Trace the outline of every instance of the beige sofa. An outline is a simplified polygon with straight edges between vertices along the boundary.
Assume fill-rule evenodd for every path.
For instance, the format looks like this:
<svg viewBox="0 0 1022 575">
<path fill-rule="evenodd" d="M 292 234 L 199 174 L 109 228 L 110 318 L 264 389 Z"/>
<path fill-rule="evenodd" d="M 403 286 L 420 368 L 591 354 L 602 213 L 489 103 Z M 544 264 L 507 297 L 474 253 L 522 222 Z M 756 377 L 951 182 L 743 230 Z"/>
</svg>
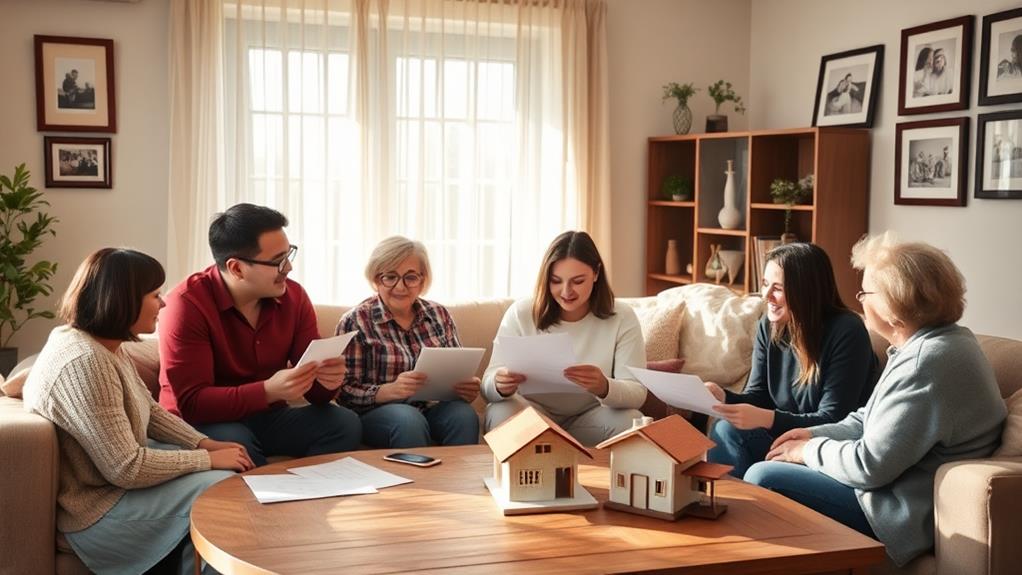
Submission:
<svg viewBox="0 0 1022 575">
<path fill-rule="evenodd" d="M 1022 547 L 1014 544 L 1022 529 L 1022 458 L 961 462 L 943 466 L 938 473 L 936 492 L 937 543 L 934 555 L 922 557 L 900 572 L 955 574 L 1013 573 L 1022 562 Z M 85 568 L 72 553 L 57 550 L 55 543 L 55 505 L 58 457 L 55 428 L 48 421 L 23 411 L 20 400 L 0 396 L 0 544 L 0 575 L 46 573 L 86 573 Z M 698 285 L 672 289 L 655 297 L 628 300 L 637 310 L 647 341 L 649 359 L 686 358 L 686 371 L 706 378 L 739 388 L 747 374 L 755 323 L 763 308 L 757 297 L 737 297 L 720 287 Z M 511 299 L 449 305 L 463 345 L 489 348 L 502 316 Z M 1022 387 L 1022 341 L 980 336 L 981 345 L 994 366 L 1004 398 Z M 141 375 L 151 384 L 155 376 L 157 357 L 153 341 L 130 345 Z M 317 306 L 321 334 L 330 335 L 346 307 Z M 886 343 L 877 337 L 873 343 L 882 357 Z M 660 408 L 650 401 L 644 409 L 655 411 Z"/>
</svg>

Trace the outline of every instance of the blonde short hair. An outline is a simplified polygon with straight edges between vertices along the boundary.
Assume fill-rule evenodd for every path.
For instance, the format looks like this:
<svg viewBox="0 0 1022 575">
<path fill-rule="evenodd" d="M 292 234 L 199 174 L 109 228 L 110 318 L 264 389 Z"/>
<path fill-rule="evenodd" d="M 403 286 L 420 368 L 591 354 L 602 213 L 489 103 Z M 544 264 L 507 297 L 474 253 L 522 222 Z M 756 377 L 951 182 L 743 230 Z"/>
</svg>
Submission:
<svg viewBox="0 0 1022 575">
<path fill-rule="evenodd" d="M 422 242 L 411 240 L 402 236 L 392 236 L 383 240 L 373 249 L 365 270 L 365 276 L 371 285 L 375 285 L 378 277 L 382 274 L 396 270 L 398 265 L 409 256 L 415 255 L 420 263 L 420 272 L 423 276 L 422 293 L 427 292 L 431 284 L 432 273 L 427 250 Z"/>
<path fill-rule="evenodd" d="M 920 242 L 901 242 L 890 231 L 879 235 L 863 237 L 852 249 L 852 266 L 859 270 L 869 269 L 877 293 L 884 301 L 894 318 L 921 328 L 931 326 L 955 323 L 961 318 L 965 307 L 965 278 L 946 253 L 928 244 Z"/>
</svg>

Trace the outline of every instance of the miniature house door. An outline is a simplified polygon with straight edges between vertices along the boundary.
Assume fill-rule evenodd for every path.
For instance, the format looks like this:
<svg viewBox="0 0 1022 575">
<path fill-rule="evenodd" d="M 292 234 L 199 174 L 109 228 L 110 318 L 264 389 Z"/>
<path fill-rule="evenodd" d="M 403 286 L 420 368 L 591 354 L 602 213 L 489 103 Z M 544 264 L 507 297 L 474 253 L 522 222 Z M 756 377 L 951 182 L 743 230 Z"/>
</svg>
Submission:
<svg viewBox="0 0 1022 575">
<path fill-rule="evenodd" d="M 647 475 L 631 474 L 631 506 L 640 509 L 649 509 L 649 495 L 648 486 L 649 480 Z"/>
<path fill-rule="evenodd" d="M 574 483 L 572 475 L 572 467 L 556 468 L 555 479 L 555 498 L 570 498 L 574 497 L 573 492 L 573 487 Z"/>
</svg>

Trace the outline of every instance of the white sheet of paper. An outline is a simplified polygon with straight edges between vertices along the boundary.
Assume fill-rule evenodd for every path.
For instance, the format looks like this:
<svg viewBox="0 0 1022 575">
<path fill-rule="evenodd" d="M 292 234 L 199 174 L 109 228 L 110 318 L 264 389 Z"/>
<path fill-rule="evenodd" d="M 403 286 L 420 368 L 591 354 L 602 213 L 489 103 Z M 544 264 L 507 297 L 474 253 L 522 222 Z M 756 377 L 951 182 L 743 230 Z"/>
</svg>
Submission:
<svg viewBox="0 0 1022 575">
<path fill-rule="evenodd" d="M 494 353 L 498 358 L 494 364 L 504 366 L 511 372 L 523 374 L 528 379 L 518 387 L 519 394 L 532 395 L 558 393 L 588 393 L 585 389 L 565 378 L 563 372 L 566 368 L 578 364 L 570 336 L 564 333 L 529 336 L 498 336 Z"/>
<path fill-rule="evenodd" d="M 325 479 L 348 488 L 368 485 L 380 489 L 414 481 L 385 471 L 348 456 L 335 461 L 316 465 L 292 468 L 287 471 L 300 476 L 315 479 Z"/>
<path fill-rule="evenodd" d="M 333 358 L 338 358 L 342 356 L 344 350 L 357 333 L 355 330 L 347 333 L 327 338 L 311 341 L 309 345 L 298 362 L 295 367 L 300 367 L 307 363 L 317 361 L 322 361 Z"/>
<path fill-rule="evenodd" d="M 712 407 L 721 403 L 705 388 L 702 380 L 698 376 L 657 371 L 628 366 L 629 371 L 652 393 L 667 404 L 676 407 L 714 416 L 720 416 Z"/>
<path fill-rule="evenodd" d="M 333 480 L 317 479 L 287 474 L 277 474 L 273 475 L 263 475 L 241 476 L 252 491 L 258 501 L 263 504 L 287 501 L 313 499 L 337 496 L 377 493 L 376 489 L 367 485 L 352 488 Z"/>
<path fill-rule="evenodd" d="M 453 385 L 459 382 L 464 381 L 474 376 L 485 353 L 485 348 L 437 348 L 425 347 L 420 350 L 420 354 L 414 367 L 414 371 L 425 373 L 428 377 L 426 384 L 415 394 L 409 399 L 413 400 L 449 400 L 458 397 L 452 390 Z"/>
</svg>

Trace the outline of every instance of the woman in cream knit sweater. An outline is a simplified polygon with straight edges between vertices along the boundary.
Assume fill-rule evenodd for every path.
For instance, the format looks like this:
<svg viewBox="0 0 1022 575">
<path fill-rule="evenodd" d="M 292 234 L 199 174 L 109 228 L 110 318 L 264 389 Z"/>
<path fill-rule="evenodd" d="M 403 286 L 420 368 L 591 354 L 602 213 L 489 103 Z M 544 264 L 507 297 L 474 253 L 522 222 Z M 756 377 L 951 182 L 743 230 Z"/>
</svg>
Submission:
<svg viewBox="0 0 1022 575">
<path fill-rule="evenodd" d="M 57 526 L 81 560 L 95 573 L 141 573 L 159 564 L 178 564 L 181 573 L 194 572 L 193 554 L 188 536 L 190 507 L 195 498 L 210 485 L 230 475 L 226 470 L 245 471 L 253 464 L 241 445 L 210 440 L 156 404 L 120 344 L 138 340 L 138 334 L 153 333 L 162 301 L 159 290 L 165 278 L 161 264 L 149 256 L 133 250 L 106 248 L 93 253 L 80 265 L 62 301 L 59 315 L 68 324 L 54 329 L 40 354 L 24 388 L 25 407 L 52 421 L 57 428 L 60 454 Z"/>
</svg>

